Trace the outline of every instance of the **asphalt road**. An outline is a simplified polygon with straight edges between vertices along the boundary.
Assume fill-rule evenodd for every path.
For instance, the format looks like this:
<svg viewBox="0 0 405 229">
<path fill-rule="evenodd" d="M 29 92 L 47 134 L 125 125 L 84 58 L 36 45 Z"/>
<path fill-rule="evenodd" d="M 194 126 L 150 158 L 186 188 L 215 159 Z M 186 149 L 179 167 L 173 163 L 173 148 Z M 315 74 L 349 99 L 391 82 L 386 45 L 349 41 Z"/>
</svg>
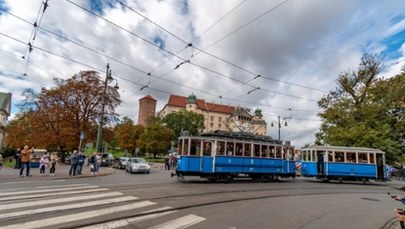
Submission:
<svg viewBox="0 0 405 229">
<path fill-rule="evenodd" d="M 108 176 L 29 182 L 3 182 L 0 187 L 0 228 L 154 228 L 221 228 L 225 229 L 242 228 L 351 228 L 359 229 L 366 228 L 396 228 L 393 209 L 402 207 L 400 202 L 394 201 L 388 196 L 387 192 L 401 194 L 396 188 L 401 187 L 403 183 L 396 181 L 385 183 L 371 183 L 366 185 L 358 183 L 323 183 L 312 179 L 298 178 L 297 180 L 285 179 L 278 182 L 254 182 L 247 179 L 238 180 L 232 183 L 212 183 L 199 178 L 187 177 L 185 183 L 178 182 L 176 177 L 171 177 L 168 171 L 155 169 L 149 174 L 130 174 L 121 169 Z"/>
</svg>

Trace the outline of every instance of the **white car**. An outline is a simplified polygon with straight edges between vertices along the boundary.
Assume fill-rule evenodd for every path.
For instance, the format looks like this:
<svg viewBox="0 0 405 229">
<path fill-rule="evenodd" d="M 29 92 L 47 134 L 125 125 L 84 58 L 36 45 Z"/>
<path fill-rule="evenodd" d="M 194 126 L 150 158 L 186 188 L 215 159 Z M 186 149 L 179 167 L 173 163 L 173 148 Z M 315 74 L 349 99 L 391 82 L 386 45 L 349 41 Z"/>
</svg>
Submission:
<svg viewBox="0 0 405 229">
<path fill-rule="evenodd" d="M 126 164 L 126 171 L 132 173 L 150 173 L 150 165 L 142 158 L 129 158 Z"/>
</svg>

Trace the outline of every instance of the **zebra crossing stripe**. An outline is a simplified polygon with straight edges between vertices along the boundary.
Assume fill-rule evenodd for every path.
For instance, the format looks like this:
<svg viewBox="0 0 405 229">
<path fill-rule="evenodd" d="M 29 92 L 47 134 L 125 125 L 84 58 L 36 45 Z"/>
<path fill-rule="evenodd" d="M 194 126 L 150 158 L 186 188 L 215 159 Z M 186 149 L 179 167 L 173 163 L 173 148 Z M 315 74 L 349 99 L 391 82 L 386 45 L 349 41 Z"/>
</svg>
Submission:
<svg viewBox="0 0 405 229">
<path fill-rule="evenodd" d="M 31 229 L 44 227 L 71 222 L 92 218 L 105 215 L 114 214 L 118 212 L 127 211 L 153 205 L 157 203 L 149 201 L 143 201 L 141 202 L 133 203 L 125 205 L 121 205 L 112 207 L 89 211 L 83 212 L 67 215 L 60 216 L 47 218 L 23 223 L 10 225 L 6 226 L 1 226 L 0 229 L 20 229 L 22 228 L 27 229 Z"/>
<path fill-rule="evenodd" d="M 94 189 L 80 190 L 64 192 L 50 193 L 44 193 L 31 195 L 13 196 L 0 198 L 0 201 L 17 200 L 25 199 L 29 198 L 48 197 L 63 195 L 73 195 L 83 193 L 89 193 L 103 191 L 109 191 L 109 189 L 105 188 L 97 188 L 99 189 Z"/>
<path fill-rule="evenodd" d="M 118 192 L 109 192 L 107 193 L 96 194 L 88 195 L 76 196 L 72 197 L 62 198 L 43 200 L 25 202 L 19 203 L 1 204 L 0 207 L 0 211 L 5 210 L 30 207 L 35 206 L 45 205 L 58 203 L 62 203 L 75 201 L 84 200 L 88 200 L 107 197 L 114 197 L 118 196 L 123 195 L 122 193 Z"/>
<path fill-rule="evenodd" d="M 175 210 L 171 210 L 173 211 L 168 211 L 159 213 L 142 216 L 129 218 L 120 220 L 113 221 L 101 224 L 94 225 L 80 228 L 81 229 L 107 229 L 105 228 L 111 229 L 118 228 L 131 225 L 131 223 L 139 222 L 147 220 L 170 214 L 176 212 Z M 159 209 L 154 209 L 149 211 L 145 211 L 139 214 L 144 214 L 152 212 L 161 211 L 172 209 L 172 207 L 168 207 L 157 208 Z"/>
<path fill-rule="evenodd" d="M 4 213 L 0 215 L 0 219 L 3 219 L 15 217 L 20 217 L 28 215 L 43 213 L 56 211 L 61 210 L 77 209 L 86 207 L 95 206 L 106 204 L 119 203 L 119 202 L 132 201 L 137 199 L 136 197 L 128 196 L 123 196 L 125 197 L 121 197 L 113 199 L 106 199 L 100 200 L 81 203 L 72 204 L 66 205 L 62 205 L 50 207 L 34 209 L 15 212 L 9 213 Z"/>
<path fill-rule="evenodd" d="M 41 189 L 52 188 L 69 187 L 76 187 L 89 186 L 89 184 L 68 184 L 64 185 L 51 185 L 35 187 L 35 189 Z M 16 191 L 21 190 L 26 190 L 26 188 L 15 188 L 13 189 L 2 189 L 2 192 Z"/>
<path fill-rule="evenodd" d="M 6 192 L 4 192 L 0 193 L 0 197 L 3 196 L 18 195 L 22 195 L 38 193 L 49 192 L 59 191 L 76 190 L 88 188 L 97 188 L 100 186 L 85 186 L 83 187 L 75 187 L 65 188 L 67 187 L 61 188 L 52 189 L 40 190 L 20 191 Z"/>
<path fill-rule="evenodd" d="M 203 221 L 205 220 L 205 218 L 191 214 L 188 215 L 177 219 L 176 219 L 160 224 L 150 228 L 148 229 L 182 229 L 186 228 Z"/>
</svg>

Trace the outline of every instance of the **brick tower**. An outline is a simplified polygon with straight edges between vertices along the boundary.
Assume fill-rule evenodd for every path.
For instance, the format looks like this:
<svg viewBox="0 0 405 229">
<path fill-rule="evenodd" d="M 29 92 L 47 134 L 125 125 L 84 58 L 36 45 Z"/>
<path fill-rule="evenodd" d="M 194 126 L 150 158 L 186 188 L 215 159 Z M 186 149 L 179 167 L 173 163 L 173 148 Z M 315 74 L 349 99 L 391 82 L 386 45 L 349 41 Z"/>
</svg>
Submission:
<svg viewBox="0 0 405 229">
<path fill-rule="evenodd" d="M 139 107 L 138 124 L 142 125 L 146 127 L 148 118 L 152 116 L 153 118 L 155 115 L 157 99 L 156 101 L 152 96 L 148 95 L 140 99 L 139 100 Z"/>
</svg>

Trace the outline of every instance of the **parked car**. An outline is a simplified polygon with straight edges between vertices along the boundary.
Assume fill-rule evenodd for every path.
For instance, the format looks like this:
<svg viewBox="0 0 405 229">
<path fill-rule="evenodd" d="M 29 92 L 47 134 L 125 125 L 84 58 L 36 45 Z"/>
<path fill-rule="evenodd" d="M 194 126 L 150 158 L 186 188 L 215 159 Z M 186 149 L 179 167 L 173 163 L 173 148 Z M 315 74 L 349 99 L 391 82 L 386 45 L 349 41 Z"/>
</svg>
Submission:
<svg viewBox="0 0 405 229">
<path fill-rule="evenodd" d="M 129 158 L 127 157 L 120 157 L 116 159 L 115 159 L 112 166 L 113 168 L 124 169 L 126 168 L 126 165 Z"/>
<path fill-rule="evenodd" d="M 104 153 L 100 155 L 102 156 L 101 157 L 100 160 L 101 158 L 100 166 L 109 166 L 113 164 L 114 159 L 115 159 L 113 155 L 109 153 Z"/>
<path fill-rule="evenodd" d="M 126 166 L 126 171 L 132 173 L 150 173 L 150 165 L 142 158 L 130 158 L 127 163 Z"/>
</svg>

